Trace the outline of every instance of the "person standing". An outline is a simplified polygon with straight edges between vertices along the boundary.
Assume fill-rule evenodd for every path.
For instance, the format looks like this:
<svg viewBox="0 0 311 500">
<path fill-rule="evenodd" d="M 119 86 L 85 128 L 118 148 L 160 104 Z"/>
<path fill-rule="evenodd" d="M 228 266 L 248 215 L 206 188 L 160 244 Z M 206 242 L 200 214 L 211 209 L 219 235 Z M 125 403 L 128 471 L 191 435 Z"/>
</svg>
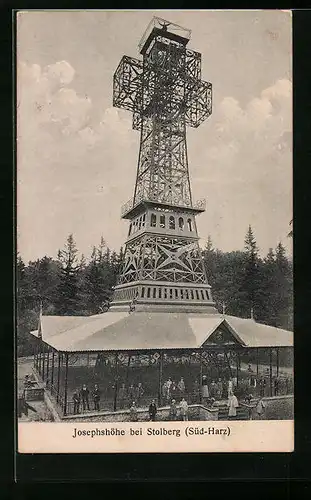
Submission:
<svg viewBox="0 0 311 500">
<path fill-rule="evenodd" d="M 130 406 L 130 420 L 131 422 L 135 422 L 138 421 L 138 417 L 136 404 L 135 401 L 132 404 L 131 408 Z"/>
<path fill-rule="evenodd" d="M 227 405 L 229 409 L 228 412 L 228 417 L 236 417 L 237 411 L 236 409 L 238 408 L 239 404 L 236 396 L 235 396 L 233 392 L 228 398 L 228 402 Z"/>
<path fill-rule="evenodd" d="M 177 419 L 177 408 L 175 399 L 174 398 L 171 402 L 169 413 L 169 419 L 173 421 L 176 421 Z"/>
<path fill-rule="evenodd" d="M 78 414 L 79 413 L 80 405 L 80 399 L 78 391 L 75 390 L 73 394 L 74 411 L 73 412 L 74 414 Z"/>
<path fill-rule="evenodd" d="M 149 406 L 149 416 L 151 421 L 155 421 L 156 419 L 157 407 L 155 401 L 156 400 L 152 400 L 151 404 Z"/>
<path fill-rule="evenodd" d="M 217 383 L 216 385 L 215 380 L 212 380 L 210 387 L 209 393 L 210 391 L 210 396 L 215 398 L 217 395 Z"/>
<path fill-rule="evenodd" d="M 198 380 L 196 378 L 193 385 L 193 403 L 198 403 L 200 398 L 200 385 Z"/>
<path fill-rule="evenodd" d="M 260 382 L 260 396 L 263 397 L 264 397 L 265 393 L 266 383 L 266 379 L 263 377 L 261 377 Z"/>
<path fill-rule="evenodd" d="M 164 400 L 167 400 L 167 382 L 165 381 L 162 386 L 162 396 Z"/>
<path fill-rule="evenodd" d="M 135 389 L 133 384 L 131 384 L 128 389 L 128 399 L 129 401 L 133 401 L 135 398 Z"/>
<path fill-rule="evenodd" d="M 258 419 L 264 419 L 266 405 L 265 404 L 263 401 L 262 397 L 261 397 L 256 406 L 256 408 L 255 410 L 258 417 Z"/>
<path fill-rule="evenodd" d="M 94 409 L 98 411 L 100 410 L 100 392 L 99 388 L 97 384 L 95 384 L 94 387 L 93 393 Z"/>
<path fill-rule="evenodd" d="M 185 389 L 185 385 L 183 377 L 181 377 L 181 378 L 177 385 L 181 398 L 182 397 L 184 396 L 186 388 Z"/>
<path fill-rule="evenodd" d="M 175 382 L 173 380 L 172 383 L 170 391 L 170 398 L 175 399 L 177 396 L 178 387 L 177 387 Z"/>
<path fill-rule="evenodd" d="M 136 399 L 138 406 L 142 398 L 144 393 L 144 389 L 143 388 L 142 383 L 139 382 L 137 387 L 136 390 Z"/>
<path fill-rule="evenodd" d="M 81 391 L 81 395 L 83 411 L 85 411 L 85 409 L 90 410 L 89 401 L 89 390 L 86 385 L 87 384 L 83 384 Z"/>
<path fill-rule="evenodd" d="M 255 393 L 256 389 L 257 383 L 255 376 L 251 375 L 249 382 L 250 389 Z"/>
<path fill-rule="evenodd" d="M 228 383 L 228 398 L 233 395 L 233 380 L 230 376 Z"/>
<path fill-rule="evenodd" d="M 221 378 L 219 378 L 217 383 L 217 387 L 216 396 L 218 400 L 221 400 L 223 396 L 223 392 L 224 388 L 223 387 L 223 383 Z"/>
<path fill-rule="evenodd" d="M 171 378 L 169 378 L 166 383 L 166 397 L 168 401 L 171 397 L 171 392 L 172 382 Z"/>
<path fill-rule="evenodd" d="M 183 421 L 188 421 L 188 404 L 187 402 L 183 397 L 180 403 L 180 408 L 181 416 Z"/>
<path fill-rule="evenodd" d="M 208 383 L 207 376 L 205 375 L 203 375 L 202 380 L 202 389 L 201 387 L 202 394 L 202 401 L 205 402 L 209 397 Z"/>
<path fill-rule="evenodd" d="M 120 406 L 121 409 L 124 408 L 125 401 L 126 397 L 126 388 L 124 382 L 119 389 L 119 395 L 118 393 Z"/>
</svg>

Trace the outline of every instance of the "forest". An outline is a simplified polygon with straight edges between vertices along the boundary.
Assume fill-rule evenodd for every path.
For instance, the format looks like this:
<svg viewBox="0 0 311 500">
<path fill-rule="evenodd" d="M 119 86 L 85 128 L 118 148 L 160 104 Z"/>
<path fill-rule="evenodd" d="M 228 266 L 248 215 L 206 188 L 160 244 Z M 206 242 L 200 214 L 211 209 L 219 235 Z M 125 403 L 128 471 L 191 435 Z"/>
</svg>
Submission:
<svg viewBox="0 0 311 500">
<path fill-rule="evenodd" d="M 59 250 L 56 259 L 46 256 L 26 264 L 18 254 L 16 268 L 16 292 L 17 352 L 18 356 L 27 356 L 32 354 L 32 344 L 29 332 L 37 328 L 40 308 L 45 315 L 89 315 L 101 313 L 109 309 L 109 305 L 123 258 L 123 247 L 118 253 L 109 249 L 102 236 L 99 246 L 94 246 L 89 259 L 79 253 L 72 233 L 65 243 L 63 249 Z M 212 288 L 213 297 L 219 312 L 246 318 L 253 316 L 256 321 L 289 330 L 293 329 L 293 284 L 292 261 L 286 254 L 284 246 L 280 243 L 264 257 L 260 256 L 256 240 L 250 225 L 245 236 L 244 247 L 238 251 L 225 252 L 213 247 L 212 238 L 208 237 L 206 244 L 202 251 L 202 255 L 209 284 Z"/>
</svg>

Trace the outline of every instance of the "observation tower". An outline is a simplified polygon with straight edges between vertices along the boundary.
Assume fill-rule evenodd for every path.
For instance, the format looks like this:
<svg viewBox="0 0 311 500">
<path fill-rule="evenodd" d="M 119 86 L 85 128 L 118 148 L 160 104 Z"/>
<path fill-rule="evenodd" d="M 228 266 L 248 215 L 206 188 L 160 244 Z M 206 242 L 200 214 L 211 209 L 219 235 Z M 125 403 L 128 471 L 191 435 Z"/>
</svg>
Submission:
<svg viewBox="0 0 311 500">
<path fill-rule="evenodd" d="M 139 44 L 141 59 L 123 56 L 113 77 L 113 106 L 133 112 L 132 128 L 140 132 L 140 146 L 136 179 L 133 197 L 122 207 L 121 218 L 130 220 L 123 265 L 114 294 L 110 310 L 114 310 L 160 311 L 216 313 L 199 246 L 196 216 L 205 211 L 206 200 L 193 201 L 189 172 L 186 133 L 186 126 L 197 128 L 212 113 L 212 84 L 201 79 L 201 54 L 187 48 L 191 33 L 188 29 L 155 17 L 148 26 Z"/>
</svg>

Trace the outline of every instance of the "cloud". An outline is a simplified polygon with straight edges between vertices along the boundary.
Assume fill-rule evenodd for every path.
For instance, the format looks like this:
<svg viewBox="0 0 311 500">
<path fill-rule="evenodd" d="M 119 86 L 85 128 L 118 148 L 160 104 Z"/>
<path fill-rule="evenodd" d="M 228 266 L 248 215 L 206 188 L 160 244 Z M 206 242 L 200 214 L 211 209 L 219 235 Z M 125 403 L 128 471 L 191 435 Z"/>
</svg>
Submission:
<svg viewBox="0 0 311 500">
<path fill-rule="evenodd" d="M 37 134 L 48 134 L 58 140 L 62 137 L 73 137 L 88 149 L 92 148 L 99 143 L 108 139 L 113 140 L 115 136 L 123 135 L 123 140 L 131 129 L 131 121 L 127 113 L 110 107 L 101 111 L 96 109 L 90 97 L 79 95 L 72 86 L 75 74 L 74 68 L 66 61 L 60 61 L 42 68 L 37 64 L 30 65 L 21 61 L 18 66 L 18 87 L 17 91 L 18 111 L 18 136 L 20 140 L 30 141 L 29 146 L 33 148 L 38 141 Z M 99 113 L 99 119 L 93 117 Z M 73 146 L 68 142 L 68 149 Z"/>
<path fill-rule="evenodd" d="M 54 64 L 46 66 L 45 71 L 46 76 L 51 80 L 59 81 L 62 84 L 69 84 L 73 80 L 75 73 L 74 69 L 67 61 L 61 61 Z"/>
<path fill-rule="evenodd" d="M 249 101 L 244 107 L 233 97 L 224 97 L 216 108 L 214 131 L 209 135 L 207 147 L 204 153 L 204 159 L 221 168 L 223 172 L 232 167 L 239 171 L 238 161 L 249 162 L 250 166 L 263 161 L 267 157 L 285 150 L 291 151 L 292 111 L 292 86 L 290 80 L 280 79 Z"/>
<path fill-rule="evenodd" d="M 280 79 L 244 104 L 230 96 L 222 97 L 219 103 L 215 102 L 214 122 L 205 129 L 205 147 L 202 148 L 202 136 L 197 138 L 191 134 L 191 141 L 189 145 L 194 197 L 208 197 L 208 212 L 201 217 L 201 234 L 206 240 L 207 234 L 203 232 L 208 228 L 220 248 L 226 248 L 229 242 L 239 248 L 237 241 L 242 242 L 247 226 L 251 223 L 258 239 L 266 252 L 265 241 L 277 241 L 286 238 L 288 222 L 292 217 L 291 195 L 292 175 L 292 86 L 290 80 Z M 192 150 L 197 153 L 192 156 Z"/>
<path fill-rule="evenodd" d="M 74 69 L 67 61 L 61 61 L 51 65 L 49 65 L 42 69 L 39 65 L 35 64 L 31 65 L 21 62 L 18 67 L 18 85 L 17 94 L 19 118 L 19 135 L 23 134 L 26 130 L 26 121 L 28 124 L 27 129 L 32 128 L 37 128 L 41 125 L 48 124 L 57 124 L 60 131 L 66 135 L 76 132 L 87 125 L 92 104 L 91 99 L 86 96 L 79 96 L 76 91 L 72 88 L 67 87 L 73 80 L 75 73 Z"/>
<path fill-rule="evenodd" d="M 131 180 L 135 178 L 139 134 L 131 129 L 131 115 L 125 111 L 110 107 L 101 109 L 99 104 L 75 89 L 75 70 L 68 62 L 63 61 L 42 68 L 37 64 L 20 63 L 18 69 L 18 87 L 17 92 L 18 112 L 17 157 L 18 179 L 18 238 L 19 246 L 26 255 L 30 252 L 31 243 L 29 234 L 37 234 L 36 245 L 44 250 L 55 237 L 55 231 L 46 228 L 57 228 L 57 238 L 61 241 L 71 232 L 83 235 L 92 220 L 97 231 L 110 224 L 112 213 L 119 214 L 120 199 L 126 201 L 130 196 L 128 171 L 131 171 Z M 102 214 L 99 222 L 98 213 Z"/>
</svg>

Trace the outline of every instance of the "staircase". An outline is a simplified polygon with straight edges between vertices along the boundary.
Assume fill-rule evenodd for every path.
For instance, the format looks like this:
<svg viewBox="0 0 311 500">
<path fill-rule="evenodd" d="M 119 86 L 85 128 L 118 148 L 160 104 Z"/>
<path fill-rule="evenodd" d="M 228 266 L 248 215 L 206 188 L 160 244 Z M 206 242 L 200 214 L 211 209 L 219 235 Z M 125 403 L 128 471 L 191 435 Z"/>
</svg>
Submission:
<svg viewBox="0 0 311 500">
<path fill-rule="evenodd" d="M 241 406 L 236 409 L 236 415 L 237 416 L 228 418 L 228 407 L 224 406 L 223 406 L 219 408 L 218 415 L 218 420 L 249 420 L 249 411 L 247 407 Z"/>
</svg>

